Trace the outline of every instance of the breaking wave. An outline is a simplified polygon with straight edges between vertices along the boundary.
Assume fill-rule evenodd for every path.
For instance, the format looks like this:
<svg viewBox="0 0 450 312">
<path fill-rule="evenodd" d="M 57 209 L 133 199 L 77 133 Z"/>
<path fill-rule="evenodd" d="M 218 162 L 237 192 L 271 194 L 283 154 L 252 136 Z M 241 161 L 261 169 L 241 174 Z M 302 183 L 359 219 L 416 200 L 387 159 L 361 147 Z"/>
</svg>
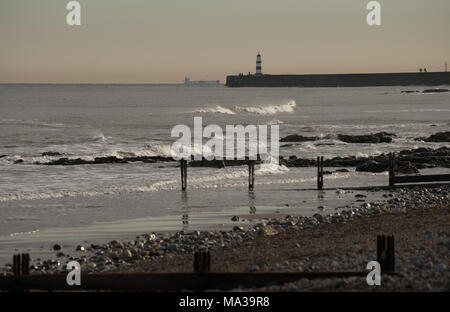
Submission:
<svg viewBox="0 0 450 312">
<path fill-rule="evenodd" d="M 230 109 L 222 107 L 223 106 L 216 106 L 215 108 L 211 108 L 201 109 L 195 110 L 194 113 L 215 113 L 228 114 L 232 115 L 236 114 L 235 112 Z"/>
<path fill-rule="evenodd" d="M 234 115 L 239 112 L 261 115 L 274 115 L 280 113 L 293 113 L 296 107 L 296 103 L 293 99 L 284 104 L 278 105 L 249 106 L 236 106 L 233 108 L 227 108 L 220 106 L 209 108 L 204 108 L 195 110 L 194 113 L 216 113 Z"/>
<path fill-rule="evenodd" d="M 244 107 L 236 106 L 235 109 L 237 111 L 244 111 L 250 113 L 254 113 L 260 115 L 273 115 L 279 113 L 290 113 L 294 112 L 296 105 L 296 101 L 292 100 L 282 105 L 269 105 L 258 107 Z"/>
</svg>

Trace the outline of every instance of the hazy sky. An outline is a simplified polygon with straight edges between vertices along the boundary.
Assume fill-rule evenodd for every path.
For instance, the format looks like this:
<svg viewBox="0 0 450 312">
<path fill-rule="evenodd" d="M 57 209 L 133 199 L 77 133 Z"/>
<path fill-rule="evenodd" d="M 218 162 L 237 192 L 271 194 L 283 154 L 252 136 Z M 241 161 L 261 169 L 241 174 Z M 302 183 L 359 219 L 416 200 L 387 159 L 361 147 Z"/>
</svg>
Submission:
<svg viewBox="0 0 450 312">
<path fill-rule="evenodd" d="M 381 0 L 381 26 L 367 26 L 366 21 L 368 0 L 116 0 L 81 0 L 81 26 L 67 26 L 66 20 L 68 0 L 0 0 L 0 82 L 91 82 L 134 83 L 181 82 L 186 75 L 194 79 L 219 79 L 223 82 L 227 74 L 255 72 L 256 52 L 261 51 L 264 73 L 327 73 L 415 71 L 424 66 L 430 71 L 443 71 L 445 61 L 450 62 L 450 0 Z"/>
</svg>

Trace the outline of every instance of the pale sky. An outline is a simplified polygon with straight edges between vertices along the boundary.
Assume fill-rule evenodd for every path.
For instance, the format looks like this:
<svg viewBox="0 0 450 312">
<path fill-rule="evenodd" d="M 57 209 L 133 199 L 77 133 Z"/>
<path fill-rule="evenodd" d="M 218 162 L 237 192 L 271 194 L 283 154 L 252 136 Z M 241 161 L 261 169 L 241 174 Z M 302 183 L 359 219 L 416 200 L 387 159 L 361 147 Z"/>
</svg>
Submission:
<svg viewBox="0 0 450 312">
<path fill-rule="evenodd" d="M 280 74 L 377 72 L 400 72 L 417 71 L 421 66 L 431 71 L 443 71 L 445 62 L 450 62 L 450 0 L 381 0 L 381 26 L 367 26 L 366 21 L 368 0 L 116 0 L 81 0 L 81 26 L 67 26 L 66 21 L 68 0 L 0 0 L 0 82 L 79 83 L 147 83 L 180 82 L 187 76 L 194 80 L 209 79 L 224 81 L 227 74 L 254 72 L 257 51 L 262 53 L 263 73 Z"/>
</svg>

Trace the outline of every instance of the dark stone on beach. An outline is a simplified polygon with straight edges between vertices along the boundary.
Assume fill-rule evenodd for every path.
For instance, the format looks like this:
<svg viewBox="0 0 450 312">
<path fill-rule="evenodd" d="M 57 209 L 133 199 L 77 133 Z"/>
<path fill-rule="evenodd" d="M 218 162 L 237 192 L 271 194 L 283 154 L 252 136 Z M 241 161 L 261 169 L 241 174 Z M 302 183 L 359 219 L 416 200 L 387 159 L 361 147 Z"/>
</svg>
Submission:
<svg viewBox="0 0 450 312">
<path fill-rule="evenodd" d="M 7 156 L 8 155 L 0 155 L 0 158 L 3 158 Z"/>
<path fill-rule="evenodd" d="M 23 163 L 24 162 L 23 159 L 17 159 L 19 160 L 15 160 L 14 163 L 15 164 Z"/>
<path fill-rule="evenodd" d="M 66 255 L 62 252 L 59 252 L 55 255 L 58 257 L 63 257 Z"/>
<path fill-rule="evenodd" d="M 323 171 L 324 176 L 325 175 L 329 175 L 333 173 L 330 171 Z"/>
<path fill-rule="evenodd" d="M 323 216 L 320 214 L 317 213 L 313 215 L 313 218 L 320 222 L 324 221 L 323 220 Z"/>
<path fill-rule="evenodd" d="M 280 142 L 302 142 L 311 141 L 315 141 L 319 139 L 318 137 L 309 137 L 293 134 L 295 135 L 289 135 L 280 139 Z"/>
<path fill-rule="evenodd" d="M 351 172 L 347 169 L 343 168 L 344 169 L 337 169 L 336 172 L 342 172 L 346 173 L 347 172 Z"/>
<path fill-rule="evenodd" d="M 53 250 L 58 251 L 62 249 L 62 246 L 58 244 L 54 244 L 56 245 L 53 245 Z"/>
<path fill-rule="evenodd" d="M 395 134 L 384 132 L 379 132 L 379 133 L 364 135 L 350 135 L 338 134 L 338 139 L 341 141 L 348 143 L 391 143 L 392 141 L 392 137 L 396 135 Z"/>
<path fill-rule="evenodd" d="M 438 93 L 449 92 L 450 90 L 446 89 L 434 88 L 436 89 L 427 89 L 421 92 L 424 93 Z"/>
<path fill-rule="evenodd" d="M 234 216 L 231 218 L 231 222 L 232 221 L 236 222 L 239 221 L 240 217 L 239 219 L 239 216 Z"/>
</svg>

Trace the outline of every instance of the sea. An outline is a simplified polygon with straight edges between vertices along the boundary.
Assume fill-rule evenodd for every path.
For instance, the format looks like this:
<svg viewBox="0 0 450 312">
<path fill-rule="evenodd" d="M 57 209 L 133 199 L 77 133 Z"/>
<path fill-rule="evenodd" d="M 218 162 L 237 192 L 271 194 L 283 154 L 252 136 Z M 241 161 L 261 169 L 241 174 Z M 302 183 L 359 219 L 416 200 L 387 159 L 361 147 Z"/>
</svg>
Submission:
<svg viewBox="0 0 450 312">
<path fill-rule="evenodd" d="M 280 155 L 307 158 L 345 156 L 366 156 L 421 147 L 439 148 L 447 143 L 428 143 L 414 139 L 450 129 L 450 93 L 405 93 L 401 91 L 423 91 L 425 87 L 319 88 L 228 88 L 224 86 L 191 86 L 164 84 L 123 85 L 59 84 L 0 84 L 0 262 L 9 261 L 13 252 L 39 250 L 47 253 L 56 242 L 67 246 L 116 239 L 127 239 L 145 233 L 229 228 L 236 225 L 242 226 L 263 220 L 263 214 L 301 214 L 330 213 L 350 205 L 357 205 L 354 192 L 316 191 L 316 169 L 257 165 L 255 169 L 255 190 L 248 192 L 248 168 L 244 166 L 220 168 L 188 167 L 188 191 L 181 192 L 180 169 L 177 162 L 151 163 L 142 162 L 61 166 L 49 166 L 45 164 L 62 157 L 92 160 L 96 157 L 170 156 L 171 145 L 177 138 L 170 137 L 172 128 L 177 125 L 193 126 L 194 117 L 202 117 L 204 126 L 214 124 L 225 129 L 226 125 L 278 125 L 280 138 L 292 134 L 321 137 L 316 141 L 280 145 Z M 349 172 L 337 172 L 332 168 L 324 168 L 333 172 L 325 177 L 325 188 L 387 185 L 387 173 L 363 173 L 348 167 Z M 336 139 L 338 134 L 368 134 L 382 131 L 396 134 L 392 143 L 370 144 L 349 144 Z M 366 201 L 377 200 L 379 195 L 368 192 Z M 436 168 L 425 172 L 448 172 L 448 169 Z M 242 216 L 239 222 L 230 221 L 234 215 Z"/>
</svg>

